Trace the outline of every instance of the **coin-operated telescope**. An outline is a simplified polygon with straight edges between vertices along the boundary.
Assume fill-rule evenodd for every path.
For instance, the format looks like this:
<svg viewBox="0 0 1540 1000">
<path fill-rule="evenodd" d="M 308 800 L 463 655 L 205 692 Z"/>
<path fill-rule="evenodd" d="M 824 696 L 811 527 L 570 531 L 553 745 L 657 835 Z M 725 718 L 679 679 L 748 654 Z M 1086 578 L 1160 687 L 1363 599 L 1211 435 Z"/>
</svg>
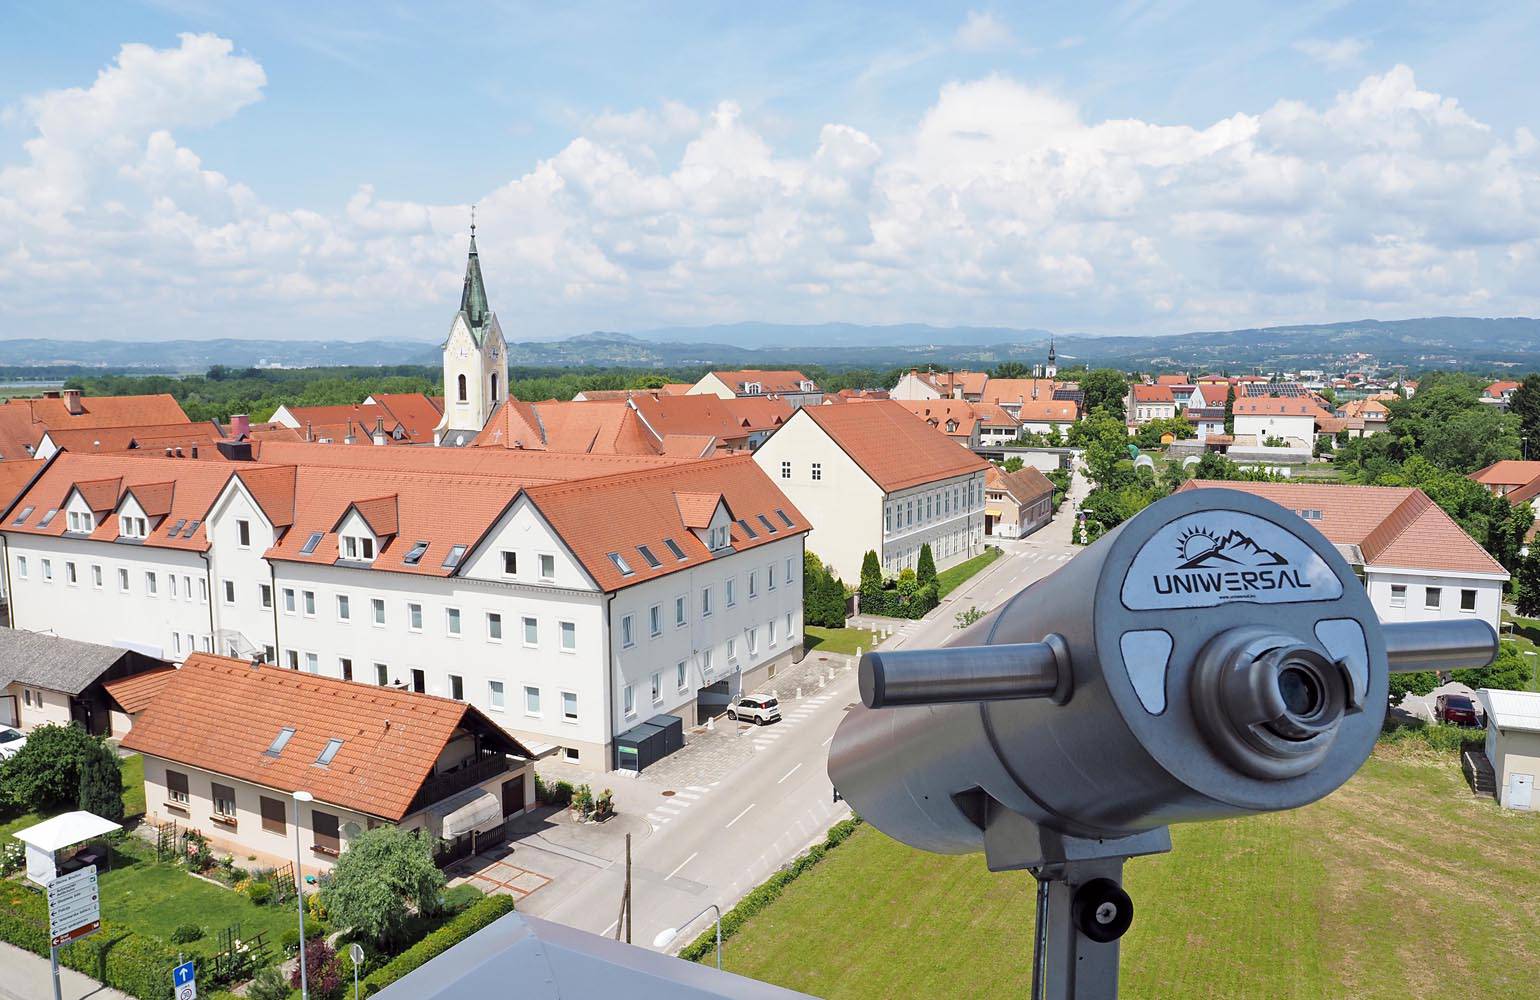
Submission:
<svg viewBox="0 0 1540 1000">
<path fill-rule="evenodd" d="M 954 854 L 983 852 L 992 871 L 1030 869 L 1039 881 L 1033 997 L 1060 1000 L 1116 997 L 1119 939 L 1132 922 L 1133 906 L 1120 884 L 1126 858 L 1170 851 L 1169 824 L 1244 816 L 1304 806 L 1343 785 L 1369 756 L 1386 714 L 1388 672 L 1480 667 L 1494 657 L 1498 638 L 1484 620 L 1381 624 L 1350 564 L 1318 531 L 1284 507 L 1236 490 L 1184 491 L 1155 503 L 1049 576 L 1022 591 L 940 649 L 869 652 L 859 663 L 861 700 L 835 733 L 827 768 L 834 786 L 866 820 L 893 838 L 926 851 Z"/>
</svg>

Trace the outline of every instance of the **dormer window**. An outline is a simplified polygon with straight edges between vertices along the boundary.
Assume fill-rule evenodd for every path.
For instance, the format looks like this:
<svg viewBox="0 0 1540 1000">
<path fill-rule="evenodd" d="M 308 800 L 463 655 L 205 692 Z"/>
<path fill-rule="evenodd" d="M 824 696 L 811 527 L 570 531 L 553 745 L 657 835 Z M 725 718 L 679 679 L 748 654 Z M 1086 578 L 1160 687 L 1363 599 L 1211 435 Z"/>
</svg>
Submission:
<svg viewBox="0 0 1540 1000">
<path fill-rule="evenodd" d="M 801 381 L 800 386 L 802 392 L 813 392 L 817 390 L 814 383 L 810 381 Z"/>
<path fill-rule="evenodd" d="M 375 548 L 374 539 L 370 537 L 349 535 L 342 538 L 344 559 L 358 561 L 372 561 L 375 554 Z"/>
<path fill-rule="evenodd" d="M 120 538 L 143 539 L 148 536 L 148 527 L 146 519 L 142 517 L 127 515 L 119 515 Z"/>
<path fill-rule="evenodd" d="M 73 533 L 91 533 L 95 528 L 94 518 L 90 512 L 68 511 L 68 530 Z"/>
<path fill-rule="evenodd" d="M 746 395 L 758 395 L 762 393 L 762 384 L 758 382 L 745 382 L 743 390 Z"/>
</svg>

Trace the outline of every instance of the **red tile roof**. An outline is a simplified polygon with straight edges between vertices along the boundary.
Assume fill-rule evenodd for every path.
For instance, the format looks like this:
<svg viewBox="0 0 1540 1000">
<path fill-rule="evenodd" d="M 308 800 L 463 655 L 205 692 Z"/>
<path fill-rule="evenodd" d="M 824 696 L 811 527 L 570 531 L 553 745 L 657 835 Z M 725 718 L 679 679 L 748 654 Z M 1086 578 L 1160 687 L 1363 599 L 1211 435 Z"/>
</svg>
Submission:
<svg viewBox="0 0 1540 1000">
<path fill-rule="evenodd" d="M 376 393 L 370 397 L 400 423 L 413 440 L 429 442 L 438 423 L 442 418 L 442 409 L 423 393 Z"/>
<path fill-rule="evenodd" d="M 686 394 L 694 385 L 690 383 L 665 383 L 660 390 L 661 393 L 669 396 L 682 395 Z"/>
<path fill-rule="evenodd" d="M 806 407 L 792 420 L 811 419 L 886 493 L 924 483 L 984 471 L 989 464 L 956 442 L 935 433 L 932 427 L 911 413 L 896 400 L 877 400 L 857 405 Z"/>
<path fill-rule="evenodd" d="M 1470 474 L 1470 478 L 1485 485 L 1494 486 L 1522 486 L 1540 478 L 1540 461 L 1502 460 Z"/>
<path fill-rule="evenodd" d="M 529 758 L 530 752 L 474 707 L 458 701 L 384 687 L 378 687 L 195 652 L 138 717 L 122 742 L 127 749 L 285 792 L 308 790 L 318 801 L 396 822 L 409 814 L 418 793 L 446 746 L 462 731 L 472 728 L 510 753 Z M 293 736 L 275 757 L 265 753 L 284 727 L 294 727 Z M 327 766 L 317 765 L 318 756 L 332 738 L 344 741 Z M 239 719 L 233 719 L 230 706 L 239 706 Z"/>
<path fill-rule="evenodd" d="M 745 383 L 759 383 L 761 394 L 784 393 L 802 393 L 801 382 L 810 381 L 802 372 L 794 370 L 719 370 L 710 372 L 735 393 L 742 393 Z"/>
<path fill-rule="evenodd" d="M 175 668 L 168 665 L 154 668 L 135 674 L 104 682 L 103 688 L 122 710 L 130 715 L 138 714 L 151 703 L 175 674 Z"/>
<path fill-rule="evenodd" d="M 1483 390 L 1483 395 L 1489 398 L 1501 398 L 1503 394 L 1517 390 L 1522 384 L 1516 381 L 1500 380 L 1492 383 Z"/>
<path fill-rule="evenodd" d="M 964 396 L 971 395 L 982 395 L 989 383 L 988 372 L 964 371 L 933 372 L 917 373 L 919 378 L 946 396 L 951 396 L 954 390 L 960 389 Z"/>
<path fill-rule="evenodd" d="M 1316 420 L 1329 419 L 1330 415 L 1308 398 L 1300 396 L 1263 396 L 1237 398 L 1233 407 L 1233 414 L 1241 415 L 1309 416 Z"/>
<path fill-rule="evenodd" d="M 24 399 L 13 398 L 0 401 L 0 459 L 16 459 L 28 456 L 46 431 L 83 428 L 183 424 L 190 422 L 173 397 L 166 394 L 141 396 L 101 397 L 82 397 L 80 402 L 84 412 L 72 415 L 63 399 L 53 398 Z"/>
<path fill-rule="evenodd" d="M 0 512 L 6 510 L 44 470 L 46 463 L 28 458 L 22 458 L 13 460 L 0 462 Z"/>
<path fill-rule="evenodd" d="M 1035 398 L 1042 400 L 1052 400 L 1055 389 L 1063 384 L 1049 379 L 989 379 L 982 396 L 984 401 L 1005 405 L 1013 405 L 1031 401 Z"/>
<path fill-rule="evenodd" d="M 650 429 L 626 400 L 525 402 L 508 399 L 498 407 L 472 442 L 472 447 L 546 451 L 574 454 L 657 455 L 663 452 L 662 439 Z"/>
<path fill-rule="evenodd" d="M 1176 374 L 1162 374 L 1157 377 L 1155 384 L 1175 387 L 1178 386 L 1189 387 L 1193 385 L 1188 375 L 1184 373 Z"/>
<path fill-rule="evenodd" d="M 992 490 L 1003 490 L 1016 499 L 1019 504 L 1032 503 L 1053 492 L 1053 483 L 1039 470 L 1032 466 L 1025 466 L 1015 472 L 1006 472 L 999 467 L 992 464 L 986 474 L 986 488 Z"/>
<path fill-rule="evenodd" d="M 1508 572 L 1418 488 L 1289 483 L 1259 483 L 1192 480 L 1182 486 L 1182 490 L 1208 487 L 1240 490 L 1274 502 L 1293 511 L 1320 510 L 1322 517 L 1308 521 L 1334 544 L 1359 547 L 1365 564 L 1382 569 L 1405 569 L 1500 576 L 1506 579 Z"/>
<path fill-rule="evenodd" d="M 146 503 L 166 513 L 142 543 L 146 546 L 201 551 L 208 547 L 203 519 L 232 475 L 231 463 L 210 463 L 145 456 L 63 453 L 55 457 L 34 484 L 22 494 L 17 505 L 36 507 L 36 513 L 19 526 L 13 517 L 4 525 L 9 532 L 58 536 L 67 534 L 67 518 L 56 515 L 46 528 L 40 525 L 46 510 L 62 507 L 70 492 L 77 486 L 97 514 L 114 511 L 130 491 Z M 115 541 L 118 536 L 117 518 L 105 517 L 89 537 L 97 541 Z M 170 530 L 184 522 L 174 536 Z"/>
<path fill-rule="evenodd" d="M 553 482 L 670 465 L 681 460 L 659 456 L 631 455 L 585 455 L 492 448 L 342 448 L 318 444 L 281 441 L 262 441 L 258 457 L 263 464 L 287 464 L 338 469 L 370 469 L 487 476 L 512 476 L 523 482 Z"/>
<path fill-rule="evenodd" d="M 1044 422 L 1073 423 L 1079 417 L 1079 405 L 1073 400 L 1038 399 L 1023 402 L 1018 411 L 1018 419 L 1020 423 L 1039 423 Z"/>
<path fill-rule="evenodd" d="M 698 514 L 699 498 L 681 502 L 680 496 L 720 496 L 738 522 L 731 529 L 732 548 L 739 552 L 812 530 L 809 522 L 782 494 L 749 455 L 734 455 L 623 475 L 529 488 L 524 493 L 554 528 L 603 591 L 611 591 L 710 562 L 713 556 L 685 522 L 685 506 Z M 607 555 L 618 552 L 634 571 L 624 575 Z M 663 539 L 672 538 L 685 553 L 685 560 L 675 559 Z M 644 544 L 662 564 L 655 568 L 636 550 Z M 923 433 L 950 447 L 956 447 L 920 423 Z M 834 407 L 837 411 L 863 407 Z"/>
<path fill-rule="evenodd" d="M 961 399 L 942 398 L 921 400 L 899 400 L 895 402 L 933 427 L 948 435 L 971 440 L 979 419 L 972 403 Z M 949 429 L 949 423 L 956 426 Z"/>
<path fill-rule="evenodd" d="M 1134 403 L 1161 404 L 1175 404 L 1174 396 L 1170 385 L 1162 384 L 1155 385 L 1135 384 L 1130 387 Z"/>
<path fill-rule="evenodd" d="M 675 491 L 674 497 L 681 521 L 686 527 L 693 529 L 707 529 L 722 498 L 722 494 L 718 492 L 700 493 Z"/>
<path fill-rule="evenodd" d="M 119 452 L 137 448 L 141 450 L 163 450 L 167 447 L 186 449 L 194 444 L 210 445 L 224 436 L 211 422 L 192 423 L 179 423 L 117 427 L 49 429 L 45 434 L 56 447 L 75 452 Z"/>
</svg>

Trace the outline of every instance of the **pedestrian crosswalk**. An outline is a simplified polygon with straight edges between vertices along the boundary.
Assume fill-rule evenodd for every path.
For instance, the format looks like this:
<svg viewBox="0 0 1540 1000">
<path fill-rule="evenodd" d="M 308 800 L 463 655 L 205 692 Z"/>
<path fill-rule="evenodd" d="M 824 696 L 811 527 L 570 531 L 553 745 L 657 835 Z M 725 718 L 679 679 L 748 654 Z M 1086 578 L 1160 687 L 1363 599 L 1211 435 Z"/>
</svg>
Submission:
<svg viewBox="0 0 1540 1000">
<path fill-rule="evenodd" d="M 646 815 L 647 820 L 655 828 L 665 825 L 682 814 L 716 786 L 714 782 L 711 786 L 692 785 L 676 791 L 656 805 Z"/>
</svg>

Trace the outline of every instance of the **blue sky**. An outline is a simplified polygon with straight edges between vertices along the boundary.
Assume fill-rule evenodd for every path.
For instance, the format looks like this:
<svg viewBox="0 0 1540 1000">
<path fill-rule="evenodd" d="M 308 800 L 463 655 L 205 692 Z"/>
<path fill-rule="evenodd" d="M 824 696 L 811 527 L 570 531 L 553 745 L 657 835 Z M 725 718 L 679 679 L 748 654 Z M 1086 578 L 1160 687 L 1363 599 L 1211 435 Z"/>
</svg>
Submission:
<svg viewBox="0 0 1540 1000">
<path fill-rule="evenodd" d="M 482 248 L 494 307 L 514 338 L 733 320 L 976 323 L 1119 332 L 1452 313 L 1533 314 L 1540 258 L 1535 140 L 1539 9 L 1527 5 L 1171 3 L 1018 5 L 718 4 L 425 5 L 184 3 L 71 5 L 17 2 L 0 9 L 0 336 L 179 337 L 219 327 L 234 336 L 434 338 L 443 332 L 462 266 L 465 205 L 482 203 Z"/>
</svg>

